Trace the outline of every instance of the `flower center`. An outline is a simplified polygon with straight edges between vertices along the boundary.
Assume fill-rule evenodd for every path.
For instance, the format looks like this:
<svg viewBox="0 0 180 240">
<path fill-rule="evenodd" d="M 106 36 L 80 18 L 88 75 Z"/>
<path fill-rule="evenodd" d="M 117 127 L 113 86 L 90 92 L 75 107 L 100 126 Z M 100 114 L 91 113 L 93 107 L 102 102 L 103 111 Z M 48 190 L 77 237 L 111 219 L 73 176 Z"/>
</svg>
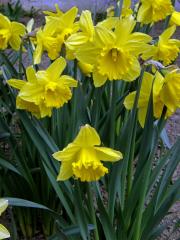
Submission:
<svg viewBox="0 0 180 240">
<path fill-rule="evenodd" d="M 77 155 L 77 161 L 72 163 L 72 167 L 75 177 L 80 178 L 81 181 L 96 181 L 107 173 L 108 173 L 108 169 L 105 167 L 103 165 L 97 157 L 96 154 L 96 153 L 92 146 L 91 148 L 82 148 Z"/>
<path fill-rule="evenodd" d="M 101 57 L 99 60 L 98 70 L 101 75 L 106 75 L 109 79 L 110 80 L 119 80 L 123 78 L 123 77 L 128 71 L 132 65 L 132 57 L 127 50 L 122 49 L 118 48 L 113 48 L 109 50 L 104 50 L 101 55 Z"/>
</svg>

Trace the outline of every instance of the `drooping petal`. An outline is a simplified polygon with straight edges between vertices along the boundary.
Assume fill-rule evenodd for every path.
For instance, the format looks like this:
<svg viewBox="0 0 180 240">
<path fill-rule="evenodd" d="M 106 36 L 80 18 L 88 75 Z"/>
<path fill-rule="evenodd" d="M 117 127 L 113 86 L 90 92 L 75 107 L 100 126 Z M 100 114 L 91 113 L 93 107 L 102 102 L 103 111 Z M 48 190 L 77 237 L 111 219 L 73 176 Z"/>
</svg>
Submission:
<svg viewBox="0 0 180 240">
<path fill-rule="evenodd" d="M 93 78 L 94 86 L 97 87 L 101 87 L 103 84 L 104 86 L 104 84 L 107 80 L 107 76 L 105 75 L 101 75 L 100 72 L 99 74 L 97 70 L 94 70 L 93 73 Z"/>
<path fill-rule="evenodd" d="M 62 164 L 61 162 L 60 171 L 57 177 L 57 181 L 63 181 L 67 180 L 71 177 L 73 176 L 72 163 L 70 162 L 63 162 Z"/>
<path fill-rule="evenodd" d="M 77 136 L 74 141 L 74 143 L 80 146 L 84 147 L 88 147 L 98 145 L 100 145 L 101 141 L 100 142 L 100 138 L 98 134 L 94 128 L 87 124 L 86 125 L 81 127 L 79 132 Z"/>
<path fill-rule="evenodd" d="M 114 162 L 119 160 L 123 158 L 122 153 L 118 151 L 114 150 L 110 148 L 102 147 L 94 147 L 95 151 L 96 149 L 96 154 L 99 159 L 103 161 L 107 161 Z"/>
<path fill-rule="evenodd" d="M 80 149 L 79 146 L 78 146 L 74 144 L 68 144 L 67 148 L 66 146 L 62 151 L 59 151 L 57 152 L 52 155 L 56 160 L 64 162 L 73 161 L 75 156 L 79 150 Z"/>
<path fill-rule="evenodd" d="M 7 81 L 8 84 L 13 87 L 17 89 L 21 89 L 27 82 L 22 80 L 16 79 L 11 79 Z"/>
</svg>

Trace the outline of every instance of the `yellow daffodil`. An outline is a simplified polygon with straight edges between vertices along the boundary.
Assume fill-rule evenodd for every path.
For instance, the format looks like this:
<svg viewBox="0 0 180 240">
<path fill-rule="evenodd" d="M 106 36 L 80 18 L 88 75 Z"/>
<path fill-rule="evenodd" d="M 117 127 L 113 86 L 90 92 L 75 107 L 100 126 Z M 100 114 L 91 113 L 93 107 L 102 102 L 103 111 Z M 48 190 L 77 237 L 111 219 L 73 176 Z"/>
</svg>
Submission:
<svg viewBox="0 0 180 240">
<path fill-rule="evenodd" d="M 26 71 L 27 78 L 27 82 L 22 80 L 12 79 L 8 81 L 9 85 L 10 85 L 20 90 L 20 91 L 17 97 L 16 104 L 18 109 L 25 109 L 30 112 L 37 117 L 51 116 L 52 112 L 52 108 L 57 108 L 61 107 L 71 99 L 72 95 L 70 88 L 77 86 L 77 81 L 69 76 L 65 75 L 60 76 L 66 66 L 66 62 L 64 58 L 61 57 L 53 62 L 45 71 L 41 71 L 35 72 L 32 66 L 28 67 Z"/>
<path fill-rule="evenodd" d="M 171 0 L 141 0 L 140 4 L 141 4 L 139 9 L 137 17 L 137 21 L 146 24 L 157 22 L 164 19 L 173 12 L 173 6 Z"/>
<path fill-rule="evenodd" d="M 167 108 L 166 117 L 168 117 L 172 115 L 180 105 L 180 74 L 178 70 L 173 70 L 173 71 L 166 73 L 165 77 L 163 77 L 158 71 L 155 75 L 155 76 L 147 72 L 145 72 L 142 83 L 138 104 L 138 118 L 141 126 L 144 127 L 145 120 L 151 91 L 152 89 L 153 97 L 153 105 L 154 117 L 156 118 L 160 118 L 164 107 L 165 105 Z M 125 98 L 124 104 L 127 109 L 132 109 L 133 107 L 136 91 L 135 91 L 131 93 Z M 152 88 L 153 85 L 153 90 Z"/>
<path fill-rule="evenodd" d="M 173 25 L 180 26 L 180 12 L 174 11 L 173 12 L 170 19 L 170 25 Z"/>
<path fill-rule="evenodd" d="M 25 33 L 25 27 L 23 24 L 15 22 L 11 22 L 7 17 L 1 14 L 0 15 L 0 50 L 3 50 L 7 48 L 9 44 L 15 51 L 19 50 L 21 42 L 21 38 Z"/>
<path fill-rule="evenodd" d="M 140 65 L 138 61 L 137 57 L 148 49 L 149 45 L 147 43 L 151 41 L 151 37 L 145 34 L 136 32 L 132 33 L 133 30 L 136 23 L 132 17 L 119 20 L 115 27 L 114 31 L 105 27 L 102 25 L 96 26 L 95 31 L 95 36 L 92 42 L 88 41 L 87 43 L 81 45 L 76 49 L 75 54 L 76 58 L 80 61 L 90 64 L 94 65 L 93 72 L 93 78 L 95 87 L 100 87 L 105 83 L 107 79 L 112 80 L 118 80 L 122 79 L 126 81 L 133 81 L 139 76 L 140 72 Z"/>
<path fill-rule="evenodd" d="M 44 27 L 44 28 L 39 30 L 36 35 L 36 48 L 34 54 L 34 63 L 36 64 L 40 63 L 42 55 L 44 51 L 47 51 L 49 58 L 52 60 L 56 59 L 59 55 L 62 47 L 62 45 L 68 36 L 75 32 L 79 29 L 78 23 L 74 23 L 78 10 L 75 6 L 65 13 L 59 12 L 55 15 L 51 14 L 51 15 L 46 17 L 46 23 Z"/>
<path fill-rule="evenodd" d="M 72 143 L 68 144 L 68 146 L 61 151 L 54 153 L 53 156 L 56 160 L 61 161 L 60 173 L 56 179 L 63 181 L 68 179 L 73 176 L 83 181 L 97 181 L 107 173 L 108 173 L 108 169 L 100 161 L 105 161 L 114 162 L 122 159 L 122 154 L 118 151 L 108 148 L 99 146 L 101 143 L 100 138 L 98 134 L 95 129 L 90 126 L 86 124 L 85 126 L 81 127 L 80 132 Z"/>
<path fill-rule="evenodd" d="M 6 228 L 1 224 L 0 225 L 0 239 L 5 239 L 10 237 L 10 234 Z M 0 199 L 0 217 L 1 215 L 4 211 L 5 211 L 8 206 L 8 201 L 4 199 Z"/>
<path fill-rule="evenodd" d="M 175 61 L 179 54 L 180 50 L 180 41 L 176 39 L 170 39 L 170 38 L 175 32 L 177 27 L 173 26 L 167 29 L 159 36 L 159 40 L 155 46 L 152 46 L 152 47 L 151 51 L 145 53 L 143 57 L 145 59 L 147 59 L 151 57 L 152 56 L 152 59 L 155 60 L 160 61 L 162 62 L 164 66 L 166 66 L 170 64 L 174 61 Z M 153 54 L 153 56 L 151 55 Z"/>
</svg>

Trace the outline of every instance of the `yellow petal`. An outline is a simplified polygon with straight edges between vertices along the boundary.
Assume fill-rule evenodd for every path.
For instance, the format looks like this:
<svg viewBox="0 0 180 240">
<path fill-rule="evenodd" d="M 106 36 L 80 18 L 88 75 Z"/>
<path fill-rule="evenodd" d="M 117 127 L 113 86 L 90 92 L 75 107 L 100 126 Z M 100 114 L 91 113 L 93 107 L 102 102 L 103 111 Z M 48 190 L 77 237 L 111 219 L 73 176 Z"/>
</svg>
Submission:
<svg viewBox="0 0 180 240">
<path fill-rule="evenodd" d="M 180 26 L 180 12 L 174 11 L 171 16 L 170 23 L 170 25 L 176 24 L 174 25 Z"/>
<path fill-rule="evenodd" d="M 91 12 L 87 10 L 84 11 L 83 10 L 80 18 L 80 27 L 82 31 L 83 32 L 88 36 L 89 40 L 92 40 L 94 33 L 94 27 L 92 19 Z"/>
<path fill-rule="evenodd" d="M 34 81 L 34 84 L 37 80 L 36 73 L 33 67 L 34 66 L 29 66 L 28 68 L 27 66 L 26 73 L 28 81 L 28 82 L 32 82 L 33 83 Z"/>
<path fill-rule="evenodd" d="M 86 63 L 90 64 L 95 65 L 98 60 L 98 55 L 99 57 L 100 51 L 101 49 L 98 47 L 94 46 L 94 44 L 89 42 L 87 43 L 86 43 L 76 49 L 75 55 L 78 60 L 83 62 Z"/>
<path fill-rule="evenodd" d="M 114 150 L 110 148 L 102 147 L 94 147 L 95 151 L 96 149 L 96 154 L 99 159 L 103 161 L 110 161 L 112 162 L 117 161 L 123 158 L 122 153 L 118 151 Z"/>
<path fill-rule="evenodd" d="M 68 37 L 69 38 L 65 41 L 65 45 L 70 49 L 75 51 L 78 46 L 83 44 L 87 42 L 88 40 L 88 36 L 87 36 L 83 33 L 81 32 L 77 32 L 79 33 L 75 33 Z"/>
<path fill-rule="evenodd" d="M 159 41 L 166 42 L 167 42 L 170 37 L 171 39 L 171 36 L 175 33 L 176 29 L 176 28 L 175 24 L 174 26 L 168 28 L 161 34 L 159 38 L 161 40 Z"/>
<path fill-rule="evenodd" d="M 62 84 L 62 83 L 67 86 L 70 87 L 77 87 L 78 82 L 74 79 L 71 77 L 67 75 L 62 75 L 59 79 L 60 83 Z"/>
<path fill-rule="evenodd" d="M 1 224 L 0 225 L 0 239 L 5 239 L 10 237 L 10 234 L 6 228 Z"/>
<path fill-rule="evenodd" d="M 93 70 L 93 78 L 94 86 L 96 87 L 100 87 L 105 84 L 105 83 L 107 80 L 107 76 L 103 75 L 102 75 L 99 73 L 98 72 L 96 69 L 94 72 Z"/>
<path fill-rule="evenodd" d="M 145 123 L 147 111 L 148 104 L 146 107 L 140 108 L 138 110 L 138 119 L 141 126 L 143 128 Z"/>
<path fill-rule="evenodd" d="M 65 162 L 69 161 L 73 161 L 76 154 L 79 150 L 80 149 L 79 146 L 76 145 L 71 143 L 72 144 L 68 144 L 67 148 L 66 146 L 62 151 L 59 151 L 55 153 L 52 155 L 56 160 Z"/>
<path fill-rule="evenodd" d="M 41 62 L 41 58 L 43 53 L 43 47 L 42 42 L 39 42 L 38 45 L 37 45 L 33 55 L 34 60 L 34 64 L 39 64 Z"/>
<path fill-rule="evenodd" d="M 169 72 L 165 77 L 165 84 L 164 84 L 160 94 L 162 102 L 164 103 L 171 112 L 175 112 L 176 108 L 178 108 L 180 104 L 180 73 L 173 72 Z"/>
<path fill-rule="evenodd" d="M 66 62 L 64 58 L 62 57 L 61 57 L 57 59 L 46 69 L 48 70 L 46 70 L 50 77 L 52 79 L 56 80 L 61 74 L 65 68 L 66 66 Z"/>
<path fill-rule="evenodd" d="M 78 146 L 87 147 L 98 145 L 100 145 L 101 141 L 100 142 L 100 138 L 98 134 L 94 128 L 87 124 L 86 125 L 81 127 L 79 132 L 77 136 L 74 141 L 74 143 L 78 145 Z"/>
<path fill-rule="evenodd" d="M 122 79 L 125 81 L 133 81 L 138 77 L 139 77 L 141 69 L 139 62 L 136 57 L 133 57 L 132 55 L 131 61 L 132 59 L 132 64 L 130 68 L 129 68 L 127 73 L 122 76 Z"/>
<path fill-rule="evenodd" d="M 17 89 L 21 89 L 27 82 L 22 80 L 16 79 L 11 79 L 7 81 L 9 85 Z"/>
<path fill-rule="evenodd" d="M 38 105 L 43 96 L 44 90 L 43 86 L 35 84 L 28 83 L 26 84 L 22 87 L 20 92 L 19 93 L 19 97 L 20 97 L 24 100 L 26 101 L 33 102 Z"/>
<path fill-rule="evenodd" d="M 106 28 L 99 26 L 98 25 L 95 29 L 95 42 L 97 46 L 102 47 L 106 46 L 110 46 L 114 44 L 116 40 L 116 37 L 114 33 Z"/>
<path fill-rule="evenodd" d="M 97 26 L 101 26 L 106 28 L 110 30 L 116 27 L 119 21 L 119 18 L 117 17 L 110 17 L 108 18 L 103 21 L 98 23 Z"/>
<path fill-rule="evenodd" d="M 8 200 L 4 199 L 0 199 L 0 217 L 1 215 L 4 211 L 5 211 L 8 206 Z"/>
<path fill-rule="evenodd" d="M 129 94 L 128 93 L 128 97 L 127 95 L 124 101 L 124 103 L 123 103 L 126 108 L 126 109 L 131 110 L 133 108 L 136 92 L 136 91 L 133 92 Z"/>
<path fill-rule="evenodd" d="M 63 163 L 65 162 L 61 163 L 60 171 L 57 177 L 57 181 L 63 181 L 67 180 L 71 177 L 73 176 L 72 164 L 71 162 L 69 163 L 70 162 L 66 163 L 68 162 Z"/>
<path fill-rule="evenodd" d="M 18 50 L 19 50 L 21 42 L 21 40 L 20 36 L 23 36 L 25 33 L 25 26 L 22 24 L 16 22 L 12 22 L 11 25 L 11 36 L 9 40 L 9 43 L 13 49 L 17 51 Z"/>
<path fill-rule="evenodd" d="M 127 43 L 127 41 L 129 37 L 135 26 L 136 22 L 133 18 L 132 15 L 131 17 L 123 19 L 120 20 L 117 25 L 115 29 L 115 33 L 117 37 L 117 43 L 120 47 L 121 46 Z"/>
</svg>

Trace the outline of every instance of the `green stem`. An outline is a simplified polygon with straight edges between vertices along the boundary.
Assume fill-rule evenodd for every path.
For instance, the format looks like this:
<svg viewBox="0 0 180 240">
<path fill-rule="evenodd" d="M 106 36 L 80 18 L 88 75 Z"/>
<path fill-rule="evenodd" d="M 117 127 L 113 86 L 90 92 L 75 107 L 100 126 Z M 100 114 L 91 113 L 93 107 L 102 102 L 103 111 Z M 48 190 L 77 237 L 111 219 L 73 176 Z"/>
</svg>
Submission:
<svg viewBox="0 0 180 240">
<path fill-rule="evenodd" d="M 123 5 L 123 1 L 125 0 L 120 0 L 119 7 L 117 4 L 117 9 L 115 15 L 116 17 L 120 17 L 122 12 Z"/>
<path fill-rule="evenodd" d="M 95 228 L 94 231 L 94 235 L 95 239 L 94 237 L 95 240 L 99 240 L 98 228 L 97 227 L 96 215 L 94 207 L 93 198 L 93 194 L 91 190 L 91 184 L 89 183 L 87 183 L 87 193 L 90 206 L 90 212 L 91 218 L 93 222 Z"/>
<path fill-rule="evenodd" d="M 112 87 L 111 92 L 111 112 L 110 127 L 110 146 L 113 147 L 114 147 L 115 143 L 115 129 L 116 131 L 115 127 L 116 109 L 116 102 L 117 88 L 116 83 L 114 80 L 111 86 Z"/>
</svg>

